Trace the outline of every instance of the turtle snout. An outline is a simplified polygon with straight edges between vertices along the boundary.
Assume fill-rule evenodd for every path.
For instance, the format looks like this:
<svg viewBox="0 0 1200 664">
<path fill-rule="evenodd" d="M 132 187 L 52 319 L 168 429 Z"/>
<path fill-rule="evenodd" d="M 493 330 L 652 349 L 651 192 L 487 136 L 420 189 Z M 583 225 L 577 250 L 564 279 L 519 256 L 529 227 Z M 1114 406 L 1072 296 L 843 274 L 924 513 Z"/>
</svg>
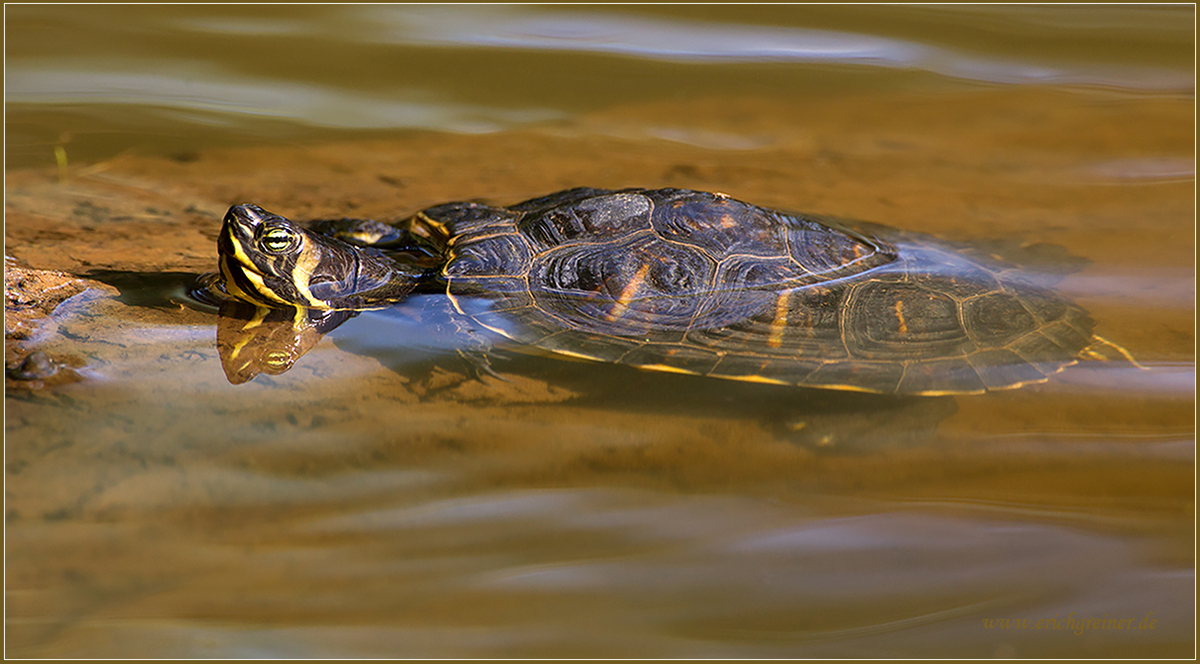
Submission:
<svg viewBox="0 0 1200 664">
<path fill-rule="evenodd" d="M 233 224 L 242 225 L 252 230 L 258 226 L 269 213 L 257 206 L 252 204 L 241 204 L 231 206 L 224 218 L 225 224 Z"/>
</svg>

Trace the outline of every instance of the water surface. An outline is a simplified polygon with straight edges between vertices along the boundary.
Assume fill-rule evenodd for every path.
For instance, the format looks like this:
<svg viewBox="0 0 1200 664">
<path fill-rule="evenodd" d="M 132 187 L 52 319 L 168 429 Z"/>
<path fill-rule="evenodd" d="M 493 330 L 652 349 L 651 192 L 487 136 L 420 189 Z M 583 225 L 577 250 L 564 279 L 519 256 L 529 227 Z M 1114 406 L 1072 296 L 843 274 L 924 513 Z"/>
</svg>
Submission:
<svg viewBox="0 0 1200 664">
<path fill-rule="evenodd" d="M 1194 645 L 1194 117 L 1192 8 L 946 7 L 171 7 L 7 6 L 6 252 L 35 267 L 81 274 L 120 290 L 78 294 L 19 346 L 71 361 L 82 381 L 39 389 L 10 382 L 6 394 L 6 655 L 24 657 L 582 656 L 587 657 L 1088 657 L 1191 656 Z M 865 219 L 988 247 L 1056 281 L 1056 288 L 1092 312 L 1097 333 L 1128 350 L 1137 366 L 1113 349 L 1028 389 L 965 397 L 895 398 L 716 381 L 505 352 L 492 363 L 501 378 L 473 375 L 449 339 L 420 324 L 421 302 L 358 317 L 327 335 L 287 373 L 230 385 L 215 347 L 217 316 L 182 295 L 192 276 L 215 268 L 215 232 L 228 205 L 248 201 L 300 219 L 352 214 L 391 220 L 436 202 L 480 198 L 502 204 L 576 185 L 689 187 L 725 192 L 757 204 Z"/>
</svg>

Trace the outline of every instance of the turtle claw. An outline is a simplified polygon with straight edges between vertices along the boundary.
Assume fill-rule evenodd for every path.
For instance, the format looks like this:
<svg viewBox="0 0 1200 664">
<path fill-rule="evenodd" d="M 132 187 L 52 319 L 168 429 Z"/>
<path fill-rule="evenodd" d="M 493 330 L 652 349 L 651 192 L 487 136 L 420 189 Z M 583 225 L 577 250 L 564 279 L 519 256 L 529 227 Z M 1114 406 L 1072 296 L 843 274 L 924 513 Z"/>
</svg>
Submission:
<svg viewBox="0 0 1200 664">
<path fill-rule="evenodd" d="M 495 370 L 491 364 L 490 358 L 493 354 L 486 351 L 469 351 L 460 349 L 458 352 L 459 356 L 465 360 L 473 371 L 475 380 L 480 380 L 487 375 L 504 382 L 510 382 Z"/>
<path fill-rule="evenodd" d="M 1112 349 L 1119 354 L 1132 365 L 1137 368 L 1145 371 L 1147 368 L 1136 360 L 1128 350 L 1118 344 L 1098 335 L 1093 334 L 1092 338 L 1093 342 L 1091 345 L 1084 349 L 1083 354 L 1094 359 L 1105 361 L 1109 360 L 1109 357 L 1098 349 L 1105 347 Z"/>
</svg>

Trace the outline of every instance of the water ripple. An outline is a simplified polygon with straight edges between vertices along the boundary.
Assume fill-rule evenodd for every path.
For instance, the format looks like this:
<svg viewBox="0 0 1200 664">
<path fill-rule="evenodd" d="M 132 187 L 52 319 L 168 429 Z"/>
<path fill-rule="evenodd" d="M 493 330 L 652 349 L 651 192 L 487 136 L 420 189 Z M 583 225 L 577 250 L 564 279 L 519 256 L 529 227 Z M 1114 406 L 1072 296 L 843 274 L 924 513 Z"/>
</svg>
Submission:
<svg viewBox="0 0 1200 664">
<path fill-rule="evenodd" d="M 1142 90 L 1189 90 L 1193 88 L 1191 73 L 1151 67 L 1093 64 L 1048 64 L 972 54 L 906 40 L 839 31 L 754 25 L 739 25 L 604 14 L 553 12 L 529 12 L 479 8 L 471 13 L 431 8 L 414 11 L 410 8 L 372 6 L 361 9 L 363 17 L 376 26 L 375 40 L 388 43 L 587 52 L 682 62 L 760 62 L 844 64 L 922 70 L 949 77 L 995 83 L 1049 83 L 1126 88 Z"/>
<path fill-rule="evenodd" d="M 353 129 L 414 127 L 474 133 L 497 131 L 511 125 L 559 118 L 562 113 L 534 108 L 512 110 L 452 103 L 445 100 L 404 98 L 404 92 L 394 96 L 374 95 L 317 84 L 199 71 L 186 63 L 167 63 L 168 71 L 100 71 L 47 67 L 9 70 L 5 83 L 6 100 L 12 104 L 131 104 L 242 115 L 300 120 L 313 125 Z"/>
</svg>

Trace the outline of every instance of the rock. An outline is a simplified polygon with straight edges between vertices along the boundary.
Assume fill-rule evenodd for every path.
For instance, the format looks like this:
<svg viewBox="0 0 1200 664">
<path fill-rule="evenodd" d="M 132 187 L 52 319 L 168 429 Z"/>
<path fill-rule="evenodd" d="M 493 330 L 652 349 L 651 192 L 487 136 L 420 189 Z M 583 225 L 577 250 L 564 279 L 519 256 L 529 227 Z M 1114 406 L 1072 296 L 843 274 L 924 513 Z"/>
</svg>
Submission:
<svg viewBox="0 0 1200 664">
<path fill-rule="evenodd" d="M 5 345 L 6 385 L 10 387 L 37 389 L 49 382 L 56 384 L 78 380 L 78 374 L 64 362 L 52 358 L 44 352 L 24 347 L 23 342 L 29 341 L 43 321 L 50 316 L 60 304 L 79 294 L 93 289 L 101 296 L 116 296 L 117 289 L 99 282 L 56 271 L 34 269 L 6 255 L 4 267 L 5 297 Z"/>
<path fill-rule="evenodd" d="M 49 378 L 57 374 L 62 365 L 41 351 L 35 351 L 29 355 L 17 366 L 7 369 L 6 373 L 7 377 L 17 380 L 29 381 Z"/>
</svg>

